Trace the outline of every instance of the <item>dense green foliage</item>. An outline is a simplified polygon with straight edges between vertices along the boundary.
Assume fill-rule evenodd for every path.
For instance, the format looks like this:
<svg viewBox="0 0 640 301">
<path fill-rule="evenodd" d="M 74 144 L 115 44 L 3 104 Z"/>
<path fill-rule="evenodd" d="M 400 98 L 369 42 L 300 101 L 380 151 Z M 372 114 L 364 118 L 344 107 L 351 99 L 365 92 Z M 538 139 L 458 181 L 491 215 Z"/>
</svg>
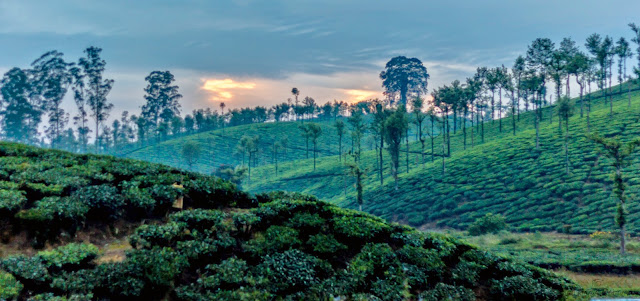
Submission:
<svg viewBox="0 0 640 301">
<path fill-rule="evenodd" d="M 117 219 L 130 221 L 144 217 L 157 220 L 139 227 L 129 238 L 134 249 L 127 251 L 125 259 L 100 263 L 94 260 L 100 253 L 94 245 L 72 243 L 31 256 L 15 255 L 2 258 L 0 285 L 7 298 L 31 298 L 35 300 L 68 299 L 80 300 L 97 299 L 125 300 L 154 299 L 193 300 L 229 299 L 238 300 L 308 299 L 321 300 L 345 295 L 356 299 L 402 300 L 419 296 L 427 300 L 438 300 L 446 296 L 500 300 L 526 299 L 537 300 L 559 300 L 567 291 L 578 288 L 569 281 L 544 270 L 498 257 L 446 236 L 422 233 L 408 227 L 390 223 L 365 213 L 340 208 L 305 195 L 289 193 L 274 193 L 251 196 L 237 191 L 233 185 L 205 176 L 184 173 L 162 166 L 107 157 L 78 156 L 56 151 L 43 150 L 12 144 L 2 144 L 1 149 L 7 162 L 20 162 L 4 170 L 5 183 L 22 183 L 18 179 L 27 180 L 33 185 L 21 184 L 14 189 L 25 191 L 26 203 L 49 202 L 55 197 L 86 206 L 84 222 L 108 224 Z M 176 196 L 183 196 L 189 209 L 164 216 Z M 59 225 L 59 217 L 75 220 L 53 206 L 47 206 L 49 223 Z M 130 198 L 145 194 L 144 211 Z M 72 179 L 64 176 L 66 170 L 73 170 L 78 176 Z M 37 225 L 26 231 L 45 231 Z M 47 181 L 43 175 L 59 175 Z M 81 222 L 70 223 L 82 230 Z M 82 170 L 96 172 L 84 176 Z M 18 212 L 29 212 L 33 209 L 22 209 Z M 22 217 L 14 217 L 18 223 Z"/>
</svg>

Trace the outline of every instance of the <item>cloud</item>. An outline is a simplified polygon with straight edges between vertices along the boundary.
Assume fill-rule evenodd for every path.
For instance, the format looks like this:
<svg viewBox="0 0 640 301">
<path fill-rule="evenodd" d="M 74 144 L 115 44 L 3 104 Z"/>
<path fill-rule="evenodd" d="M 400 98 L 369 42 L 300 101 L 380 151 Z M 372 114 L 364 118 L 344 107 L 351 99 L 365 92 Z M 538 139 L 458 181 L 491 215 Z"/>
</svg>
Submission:
<svg viewBox="0 0 640 301">
<path fill-rule="evenodd" d="M 203 84 L 202 89 L 208 91 L 212 94 L 210 99 L 218 101 L 223 100 L 231 100 L 233 96 L 232 92 L 241 89 L 247 89 L 251 90 L 256 88 L 256 83 L 252 82 L 239 82 L 229 78 L 223 79 L 206 79 Z"/>
</svg>

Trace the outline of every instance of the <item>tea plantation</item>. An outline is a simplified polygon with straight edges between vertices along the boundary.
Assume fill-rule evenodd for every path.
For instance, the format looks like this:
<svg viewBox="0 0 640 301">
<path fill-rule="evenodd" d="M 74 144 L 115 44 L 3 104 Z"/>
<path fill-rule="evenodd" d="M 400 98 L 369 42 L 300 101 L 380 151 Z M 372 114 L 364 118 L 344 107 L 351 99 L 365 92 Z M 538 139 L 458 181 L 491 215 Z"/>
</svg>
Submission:
<svg viewBox="0 0 640 301">
<path fill-rule="evenodd" d="M 390 160 L 385 149 L 385 182 L 382 186 L 377 175 L 375 150 L 363 153 L 361 165 L 368 170 L 364 182 L 364 201 L 363 210 L 386 219 L 416 226 L 466 228 L 471 222 L 487 213 L 504 214 L 513 231 L 557 231 L 588 234 L 599 230 L 610 231 L 616 229 L 614 222 L 615 201 L 611 192 L 610 161 L 602 155 L 598 146 L 586 138 L 587 128 L 586 108 L 582 118 L 577 105 L 569 122 L 569 173 L 565 172 L 564 155 L 564 133 L 559 131 L 557 114 L 554 107 L 544 109 L 540 129 L 540 149 L 535 148 L 534 115 L 530 112 L 521 114 L 515 136 L 511 131 L 511 116 L 503 120 L 503 132 L 499 131 L 499 121 L 485 123 L 485 142 L 481 144 L 481 136 L 477 128 L 467 129 L 467 147 L 463 146 L 463 136 L 460 131 L 451 138 L 451 156 L 446 158 L 446 172 L 443 178 L 441 157 L 426 156 L 426 163 L 422 166 L 419 155 L 412 153 L 409 159 L 409 172 L 405 166 L 405 153 L 401 154 L 399 189 L 396 190 L 388 167 Z M 308 160 L 282 163 L 280 177 L 275 177 L 271 166 L 256 168 L 254 180 L 245 187 L 251 191 L 289 190 L 312 194 L 350 208 L 356 208 L 354 181 L 347 168 L 334 157 L 321 159 L 315 172 Z M 609 116 L 609 105 L 595 92 L 590 117 L 591 131 L 609 137 L 618 136 L 624 142 L 640 136 L 640 93 L 632 92 L 631 108 L 627 106 L 627 93 L 614 96 L 613 116 Z M 634 163 L 623 172 L 628 188 L 629 231 L 634 235 L 640 234 L 640 203 L 636 202 L 640 185 L 640 170 L 637 166 L 638 152 L 632 157 Z M 438 137 L 435 146 L 437 155 L 441 153 L 442 138 Z M 418 152 L 420 145 L 412 142 L 410 150 Z M 430 153 L 430 140 L 426 139 L 427 153 Z M 473 131 L 475 147 L 470 145 Z"/>
<path fill-rule="evenodd" d="M 35 250 L 26 246 L 23 253 L 6 256 L 0 260 L 0 300 L 289 300 L 326 300 L 341 296 L 356 300 L 552 300 L 559 300 L 579 289 L 575 284 L 548 271 L 493 255 L 447 236 L 422 233 L 406 226 L 390 223 L 368 214 L 337 207 L 300 194 L 280 193 L 250 195 L 219 179 L 143 162 L 46 150 L 16 144 L 0 143 L 1 210 L 4 244 L 25 232 L 31 237 Z M 102 250 L 94 245 L 74 240 L 73 235 L 91 229 L 107 230 L 123 223 L 143 223 L 128 236 L 132 248 L 122 260 L 100 261 Z M 183 200 L 184 210 L 171 209 L 179 199 Z M 38 251 L 41 246 L 59 246 Z"/>
</svg>

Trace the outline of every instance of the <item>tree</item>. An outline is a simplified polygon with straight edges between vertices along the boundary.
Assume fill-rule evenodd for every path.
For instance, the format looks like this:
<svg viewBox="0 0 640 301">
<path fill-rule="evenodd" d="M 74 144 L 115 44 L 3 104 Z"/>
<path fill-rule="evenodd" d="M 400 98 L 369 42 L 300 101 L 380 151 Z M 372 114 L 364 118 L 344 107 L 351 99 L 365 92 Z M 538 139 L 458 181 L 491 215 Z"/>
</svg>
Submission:
<svg viewBox="0 0 640 301">
<path fill-rule="evenodd" d="M 402 140 L 406 132 L 406 128 L 408 127 L 408 122 L 406 116 L 406 108 L 401 104 L 396 110 L 392 112 L 385 122 L 385 135 L 384 137 L 387 144 L 387 149 L 391 157 L 392 165 L 392 172 L 395 183 L 395 190 L 398 190 L 399 157 Z"/>
<path fill-rule="evenodd" d="M 149 124 L 153 125 L 158 135 L 160 123 L 168 123 L 175 117 L 180 115 L 180 105 L 178 101 L 183 96 L 178 93 L 179 86 L 171 84 L 176 80 L 170 71 L 152 71 L 145 79 L 147 85 L 144 90 L 146 103 L 142 107 L 142 116 L 148 119 Z"/>
<path fill-rule="evenodd" d="M 384 169 L 383 157 L 384 145 L 384 140 L 385 122 L 387 117 L 389 116 L 390 112 L 386 107 L 386 105 L 384 101 L 378 99 L 374 99 L 369 102 L 371 112 L 373 116 L 370 127 L 371 132 L 372 131 L 376 144 L 377 160 L 378 177 L 382 186 L 384 183 L 383 171 Z"/>
<path fill-rule="evenodd" d="M 516 106 L 518 118 L 518 122 L 520 119 L 520 99 L 521 95 L 520 89 L 522 76 L 524 75 L 526 67 L 525 62 L 525 58 L 519 55 L 516 59 L 512 68 L 512 72 L 514 81 L 514 87 L 516 90 Z"/>
<path fill-rule="evenodd" d="M 318 138 L 320 137 L 322 133 L 322 129 L 318 124 L 314 123 L 308 123 L 306 126 L 308 130 L 307 132 L 313 144 L 313 150 L 314 168 L 314 172 L 316 168 L 317 146 Z"/>
<path fill-rule="evenodd" d="M 105 69 L 106 62 L 100 58 L 101 48 L 91 46 L 84 51 L 87 56 L 80 59 L 78 64 L 82 70 L 82 90 L 84 94 L 81 98 L 88 103 L 91 113 L 95 120 L 96 130 L 96 137 L 99 137 L 99 129 L 103 122 L 107 120 L 110 111 L 113 107 L 113 104 L 109 103 L 106 98 L 113 86 L 114 80 L 110 79 L 104 79 L 103 76 Z M 99 144 L 97 141 L 95 149 L 99 149 Z M 79 92 L 81 90 L 75 90 Z"/>
<path fill-rule="evenodd" d="M 194 141 L 189 141 L 184 144 L 183 145 L 182 152 L 182 156 L 183 158 L 187 164 L 189 169 L 192 169 L 194 164 L 198 161 L 201 152 L 200 147 L 198 143 Z"/>
<path fill-rule="evenodd" d="M 549 74 L 549 69 L 555 48 L 555 44 L 548 38 L 539 38 L 534 40 L 527 50 L 526 61 L 529 68 L 533 71 L 538 74 L 538 78 L 542 80 L 542 87 L 546 87 L 546 80 Z M 543 103 L 546 97 L 546 93 L 545 89 L 541 89 L 542 94 L 540 100 L 540 105 Z"/>
<path fill-rule="evenodd" d="M 285 145 L 281 142 L 283 141 L 274 141 L 273 146 L 273 151 L 275 170 L 275 175 L 277 178 L 278 174 L 278 161 L 280 152 L 284 150 L 285 149 Z"/>
<path fill-rule="evenodd" d="M 297 118 L 299 107 L 298 97 L 300 93 L 299 89 L 295 87 L 293 87 L 291 91 L 292 94 L 295 98 L 295 106 L 293 107 L 295 119 L 297 119 Z"/>
<path fill-rule="evenodd" d="M 584 110 L 583 97 L 585 89 L 585 85 L 587 82 L 585 76 L 587 72 L 590 67 L 590 61 L 587 55 L 580 51 L 578 51 L 570 60 L 567 65 L 567 71 L 570 75 L 574 75 L 577 83 L 580 87 L 579 99 L 580 103 L 580 116 L 582 119 Z"/>
<path fill-rule="evenodd" d="M 339 160 L 341 163 L 342 155 L 342 139 L 345 133 L 345 123 L 341 120 L 336 120 L 335 123 L 335 125 L 338 137 L 339 143 Z"/>
<path fill-rule="evenodd" d="M 423 111 L 424 109 L 424 101 L 421 97 L 417 97 L 413 100 L 412 104 L 412 112 L 414 116 L 413 120 L 416 125 L 417 130 L 418 134 L 418 139 L 421 144 L 421 157 L 422 163 L 424 166 L 424 156 L 425 140 L 423 136 L 423 123 L 427 116 Z M 466 131 L 465 133 L 465 142 L 466 140 Z"/>
<path fill-rule="evenodd" d="M 558 50 L 563 61 L 563 66 L 564 72 L 563 72 L 566 77 L 566 96 L 570 98 L 570 78 L 573 73 L 569 71 L 569 66 L 574 57 L 579 51 L 578 47 L 576 46 L 576 42 L 569 38 L 564 38 L 561 42 Z"/>
<path fill-rule="evenodd" d="M 427 70 L 419 59 L 415 58 L 408 58 L 404 56 L 398 56 L 391 59 L 385 66 L 385 70 L 380 73 L 380 77 L 383 81 L 382 86 L 388 94 L 393 94 L 400 93 L 400 105 L 407 105 L 407 98 L 409 93 L 425 93 L 427 88 L 427 81 L 429 77 Z"/>
<path fill-rule="evenodd" d="M 352 139 L 354 147 L 354 158 L 356 161 L 360 161 L 361 149 L 361 143 L 362 137 L 366 129 L 366 126 L 364 122 L 364 115 L 362 109 L 358 107 L 353 107 L 351 110 L 351 116 L 347 120 L 351 127 Z"/>
<path fill-rule="evenodd" d="M 62 102 L 72 81 L 71 75 L 69 71 L 69 64 L 64 61 L 62 53 L 54 50 L 46 53 L 34 61 L 31 65 L 33 68 L 32 73 L 34 77 L 33 81 L 34 91 L 42 100 L 44 111 L 48 113 L 49 126 L 46 128 L 45 132 L 50 140 L 51 145 L 55 147 L 62 135 L 65 127 L 68 122 L 68 115 L 61 107 Z"/>
<path fill-rule="evenodd" d="M 626 70 L 627 70 L 626 64 L 626 60 L 632 57 L 633 55 L 631 51 L 629 43 L 627 42 L 625 38 L 621 37 L 617 42 L 615 50 L 616 54 L 618 57 L 618 79 L 619 83 L 620 93 L 622 93 L 622 84 L 627 78 Z M 628 93 L 628 107 L 631 108 L 631 95 L 632 94 Z M 632 85 L 628 84 L 628 92 L 630 92 L 630 86 Z"/>
<path fill-rule="evenodd" d="M 585 46 L 590 53 L 594 56 L 594 60 L 599 64 L 600 70 L 598 74 L 598 83 L 599 87 L 603 90 L 605 97 L 605 102 L 608 100 L 606 86 L 606 80 L 609 52 L 610 45 L 611 39 L 608 37 L 603 40 L 600 35 L 594 33 L 588 37 L 586 41 Z M 610 116 L 612 116 L 613 112 L 612 104 L 610 104 Z"/>
<path fill-rule="evenodd" d="M 5 74 L 0 82 L 0 94 L 4 103 L 5 109 L 2 113 L 2 128 L 4 137 L 11 141 L 26 143 L 33 143 L 37 142 L 38 126 L 41 120 L 42 111 L 39 103 L 33 101 L 36 100 L 29 97 L 32 91 L 32 83 L 26 71 L 19 68 L 12 68 Z"/>
<path fill-rule="evenodd" d="M 231 165 L 226 164 L 222 164 L 213 171 L 212 175 L 235 184 L 240 190 L 242 181 L 246 176 L 247 171 L 246 167 L 240 166 L 235 167 L 235 168 Z"/>
<path fill-rule="evenodd" d="M 574 108 L 574 104 L 572 100 L 567 96 L 560 98 L 557 102 L 556 108 L 558 112 L 559 119 L 565 122 L 564 148 L 565 156 L 565 170 L 568 175 L 569 172 L 569 167 L 570 167 L 568 147 L 569 131 L 569 119 L 573 112 Z"/>
<path fill-rule="evenodd" d="M 359 206 L 358 210 L 362 211 L 362 206 L 364 201 L 363 198 L 363 179 L 366 173 L 366 170 L 363 170 L 357 161 L 348 164 L 351 175 L 355 177 L 356 181 L 355 183 L 356 189 L 356 202 Z"/>
<path fill-rule="evenodd" d="M 301 125 L 298 126 L 298 127 L 301 131 L 301 135 L 305 140 L 305 158 L 308 159 L 309 145 L 309 141 L 310 137 L 309 128 L 303 124 Z"/>
<path fill-rule="evenodd" d="M 636 43 L 637 46 L 636 51 L 636 56 L 638 60 L 638 66 L 633 68 L 633 70 L 636 75 L 636 78 L 639 85 L 640 83 L 640 26 L 638 26 L 634 23 L 630 23 L 629 26 L 633 32 L 635 36 L 630 40 L 635 43 Z"/>
<path fill-rule="evenodd" d="M 224 118 L 225 114 L 224 113 L 224 109 L 226 106 L 227 105 L 223 102 L 221 102 L 219 106 L 220 106 L 222 119 L 222 124 L 223 132 L 224 134 L 225 126 L 225 122 Z"/>
<path fill-rule="evenodd" d="M 615 221 L 620 230 L 620 250 L 621 254 L 625 254 L 626 250 L 626 239 L 625 234 L 626 217 L 627 213 L 625 207 L 626 197 L 625 193 L 626 187 L 623 177 L 622 170 L 631 164 L 631 156 L 637 146 L 640 145 L 640 138 L 624 144 L 618 138 L 606 138 L 595 133 L 587 137 L 602 147 L 606 156 L 612 161 L 611 164 L 614 169 L 613 175 L 614 183 L 613 192 L 618 200 L 616 216 Z"/>
</svg>

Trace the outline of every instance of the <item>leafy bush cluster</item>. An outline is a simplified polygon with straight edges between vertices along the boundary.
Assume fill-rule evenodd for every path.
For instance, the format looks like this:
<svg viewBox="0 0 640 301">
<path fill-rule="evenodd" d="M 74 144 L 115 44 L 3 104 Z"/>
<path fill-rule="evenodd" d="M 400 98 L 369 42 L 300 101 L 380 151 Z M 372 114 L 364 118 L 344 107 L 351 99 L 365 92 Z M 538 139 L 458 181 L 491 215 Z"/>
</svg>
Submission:
<svg viewBox="0 0 640 301">
<path fill-rule="evenodd" d="M 22 145 L 2 142 L 0 146 L 0 217 L 8 222 L 13 232 L 26 231 L 34 238 L 34 247 L 43 246 L 47 239 L 54 239 L 63 231 L 72 234 L 88 225 L 111 225 L 117 220 L 135 222 L 144 219 L 162 219 L 178 198 L 182 197 L 186 207 L 205 208 L 222 208 L 230 206 L 247 207 L 254 200 L 230 183 L 216 178 L 193 174 L 164 166 L 136 161 L 89 155 L 75 155 L 60 151 L 39 149 Z"/>
<path fill-rule="evenodd" d="M 220 211 L 215 209 L 194 209 L 171 214 L 166 223 L 140 226 L 130 238 L 133 248 L 123 261 L 96 265 L 90 264 L 98 251 L 87 245 L 69 245 L 50 251 L 44 251 L 33 257 L 18 256 L 5 259 L 1 267 L 21 283 L 7 281 L 25 295 L 39 295 L 51 297 L 86 297 L 117 300 L 128 299 L 222 300 L 323 299 L 345 297 L 356 299 L 402 300 L 416 298 L 427 300 L 442 300 L 450 297 L 456 300 L 472 300 L 483 295 L 493 300 L 559 300 L 565 291 L 575 287 L 570 282 L 543 270 L 494 256 L 442 235 L 421 233 L 405 226 L 390 224 L 370 215 L 338 208 L 323 202 L 264 198 L 256 208 Z"/>
<path fill-rule="evenodd" d="M 7 163 L 0 174 L 5 182 L 16 182 L 17 186 L 2 184 L 4 188 L 26 197 L 23 206 L 10 218 L 13 225 L 35 233 L 57 233 L 82 228 L 85 223 L 108 225 L 118 220 L 130 221 L 148 218 L 128 237 L 132 248 L 123 260 L 97 263 L 98 248 L 87 244 L 69 244 L 31 256 L 21 255 L 10 256 L 0 260 L 0 290 L 4 299 L 67 300 L 323 300 L 334 298 L 361 300 L 395 300 L 418 299 L 431 300 L 484 298 L 490 300 L 559 300 L 565 292 L 576 288 L 571 282 L 543 270 L 482 252 L 471 246 L 440 234 L 425 234 L 409 227 L 390 223 L 365 213 L 340 208 L 304 195 L 278 192 L 251 196 L 238 190 L 231 184 L 209 177 L 184 173 L 164 167 L 138 162 L 88 156 L 74 156 L 61 152 L 40 150 L 9 144 L 0 144 L 0 161 Z M 179 196 L 186 202 L 184 210 L 165 216 Z"/>
</svg>

